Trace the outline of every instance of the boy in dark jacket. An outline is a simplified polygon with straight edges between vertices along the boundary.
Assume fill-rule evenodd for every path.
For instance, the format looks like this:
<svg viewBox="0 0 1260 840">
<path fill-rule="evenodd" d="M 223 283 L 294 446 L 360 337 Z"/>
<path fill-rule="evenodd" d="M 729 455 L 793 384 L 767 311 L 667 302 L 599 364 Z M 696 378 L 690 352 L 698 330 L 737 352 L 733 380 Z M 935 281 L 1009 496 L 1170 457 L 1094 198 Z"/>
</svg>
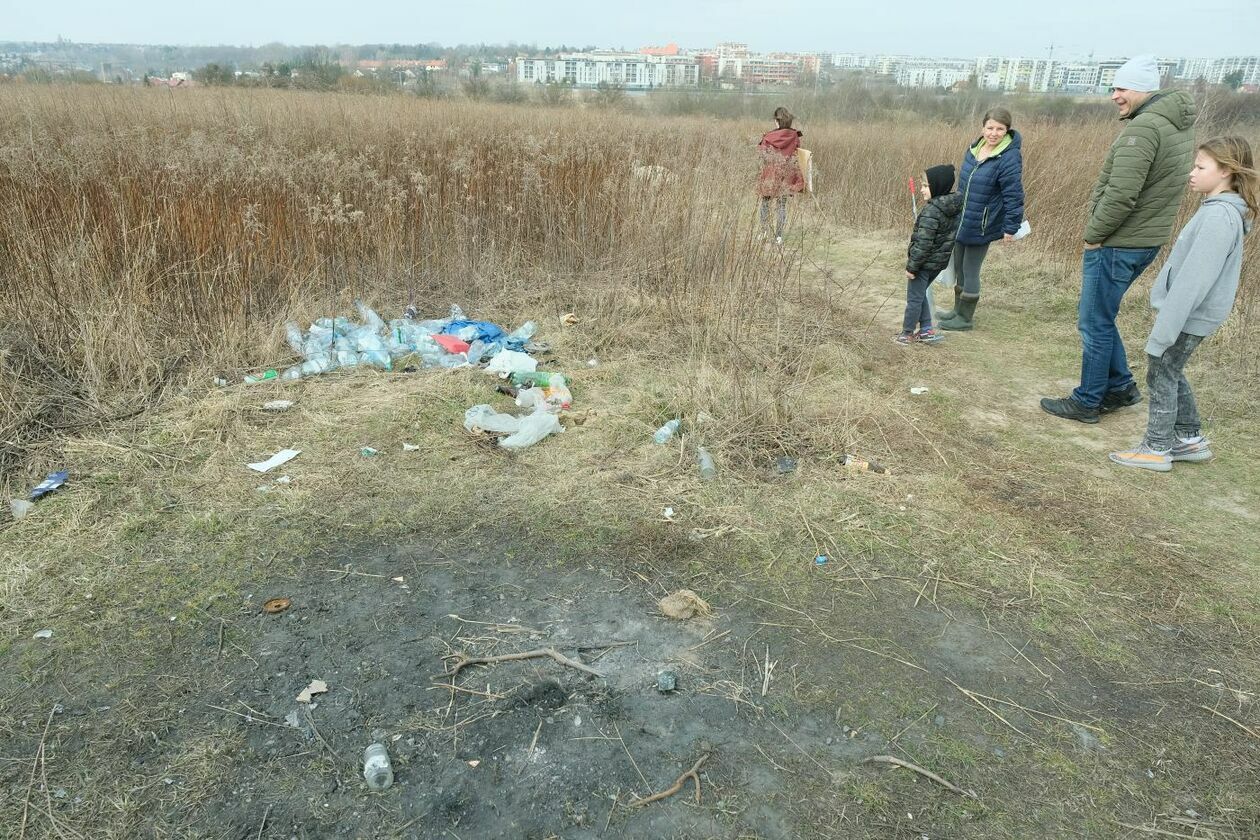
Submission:
<svg viewBox="0 0 1260 840">
<path fill-rule="evenodd" d="M 963 197 L 954 191 L 955 169 L 950 163 L 927 168 L 922 179 L 921 192 L 925 204 L 916 219 L 909 245 L 906 267 L 907 285 L 907 301 L 901 333 L 894 338 L 895 343 L 907 345 L 913 342 L 936 343 L 944 338 L 932 328 L 932 317 L 927 295 L 930 284 L 948 264 L 954 245 L 963 205 Z"/>
</svg>

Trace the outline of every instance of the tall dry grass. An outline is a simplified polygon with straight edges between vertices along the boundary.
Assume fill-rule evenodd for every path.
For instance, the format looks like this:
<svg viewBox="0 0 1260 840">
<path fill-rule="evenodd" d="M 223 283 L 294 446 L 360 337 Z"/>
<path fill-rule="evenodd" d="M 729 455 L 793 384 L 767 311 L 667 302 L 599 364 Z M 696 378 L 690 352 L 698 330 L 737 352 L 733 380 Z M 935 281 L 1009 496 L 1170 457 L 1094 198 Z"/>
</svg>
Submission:
<svg viewBox="0 0 1260 840">
<path fill-rule="evenodd" d="M 684 117 L 661 120 L 623 112 L 292 92 L 229 90 L 145 90 L 5 86 L 0 94 L 0 471 L 11 469 L 59 432 L 139 411 L 170 382 L 207 370 L 232 371 L 282 361 L 281 323 L 347 309 L 355 296 L 365 296 L 390 316 L 409 301 L 434 314 L 456 301 L 498 321 L 575 309 L 606 326 L 605 343 L 646 343 L 664 358 L 711 358 L 733 374 L 740 403 L 772 402 L 771 421 L 785 413 L 782 369 L 749 370 L 748 343 L 770 333 L 782 347 L 817 339 L 817 301 L 800 285 L 797 252 L 769 253 L 753 237 L 751 184 L 758 164 L 751 148 L 763 124 Z M 975 132 L 941 122 L 805 125 L 819 168 L 817 214 L 845 227 L 905 230 L 911 221 L 905 178 L 932 163 L 957 160 Z M 1029 214 L 1037 234 L 1031 245 L 1069 265 L 1076 254 L 1087 192 L 1117 125 L 1024 126 Z M 650 184 L 634 176 L 635 163 L 666 166 L 677 178 Z M 1257 311 L 1255 258 L 1247 265 L 1247 312 Z"/>
<path fill-rule="evenodd" d="M 181 371 L 211 367 L 228 371 L 277 361 L 281 322 L 348 308 L 361 295 L 391 315 L 413 300 L 423 312 L 440 313 L 454 301 L 505 323 L 529 313 L 575 309 L 609 326 L 609 337 L 650 334 L 663 323 L 706 325 L 709 337 L 735 337 L 751 323 L 748 312 L 771 318 L 785 299 L 786 263 L 753 244 L 746 197 L 755 162 L 743 141 L 694 120 L 663 128 L 623 114 L 536 110 L 419 100 L 249 91 L 153 91 L 10 88 L 0 92 L 0 311 L 5 359 L 0 371 L 0 466 L 12 466 L 35 441 L 80 422 L 132 412 Z M 635 178 L 633 163 L 666 165 L 677 177 L 665 185 Z"/>
</svg>

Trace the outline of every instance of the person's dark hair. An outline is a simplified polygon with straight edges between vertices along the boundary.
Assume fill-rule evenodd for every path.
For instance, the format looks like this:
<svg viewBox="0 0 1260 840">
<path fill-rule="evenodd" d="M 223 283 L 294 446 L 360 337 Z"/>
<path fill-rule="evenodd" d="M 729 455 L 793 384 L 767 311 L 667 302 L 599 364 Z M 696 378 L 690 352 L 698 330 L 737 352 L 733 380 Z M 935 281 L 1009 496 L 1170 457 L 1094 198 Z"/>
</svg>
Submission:
<svg viewBox="0 0 1260 840">
<path fill-rule="evenodd" d="M 791 129 L 795 117 L 784 107 L 781 106 L 775 109 L 773 116 L 777 124 L 780 129 Z"/>
<path fill-rule="evenodd" d="M 1013 119 L 1010 111 L 1003 107 L 995 107 L 990 109 L 986 112 L 982 121 L 982 125 L 990 120 L 993 120 L 1000 123 L 1006 127 L 1008 131 L 1013 127 Z"/>
</svg>

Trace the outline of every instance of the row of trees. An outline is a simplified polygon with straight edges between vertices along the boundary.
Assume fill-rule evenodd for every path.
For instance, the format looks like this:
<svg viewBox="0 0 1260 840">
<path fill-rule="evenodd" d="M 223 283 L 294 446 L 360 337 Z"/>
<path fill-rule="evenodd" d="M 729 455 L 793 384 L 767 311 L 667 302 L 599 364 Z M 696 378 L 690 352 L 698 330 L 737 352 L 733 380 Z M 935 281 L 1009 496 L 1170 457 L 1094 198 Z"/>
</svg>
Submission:
<svg viewBox="0 0 1260 840">
<path fill-rule="evenodd" d="M 347 74 L 346 68 L 330 53 L 312 50 L 299 55 L 293 62 L 264 62 L 256 72 L 238 75 L 234 69 L 221 64 L 212 62 L 193 72 L 193 79 L 200 83 L 213 86 L 240 85 L 279 87 L 294 87 L 317 90 L 333 90 L 339 88 L 339 83 Z"/>
</svg>

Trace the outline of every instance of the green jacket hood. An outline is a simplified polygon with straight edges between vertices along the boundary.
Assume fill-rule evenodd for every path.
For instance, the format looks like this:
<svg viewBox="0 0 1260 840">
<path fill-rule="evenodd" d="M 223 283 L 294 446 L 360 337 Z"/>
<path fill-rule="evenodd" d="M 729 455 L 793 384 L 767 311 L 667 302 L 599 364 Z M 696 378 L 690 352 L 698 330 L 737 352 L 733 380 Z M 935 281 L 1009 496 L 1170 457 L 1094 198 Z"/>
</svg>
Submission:
<svg viewBox="0 0 1260 840">
<path fill-rule="evenodd" d="M 1164 118 L 1178 130 L 1188 129 L 1194 124 L 1196 113 L 1195 101 L 1186 91 L 1174 89 L 1157 91 L 1134 113 L 1126 119 L 1136 119 L 1140 117 L 1150 115 Z"/>
</svg>

